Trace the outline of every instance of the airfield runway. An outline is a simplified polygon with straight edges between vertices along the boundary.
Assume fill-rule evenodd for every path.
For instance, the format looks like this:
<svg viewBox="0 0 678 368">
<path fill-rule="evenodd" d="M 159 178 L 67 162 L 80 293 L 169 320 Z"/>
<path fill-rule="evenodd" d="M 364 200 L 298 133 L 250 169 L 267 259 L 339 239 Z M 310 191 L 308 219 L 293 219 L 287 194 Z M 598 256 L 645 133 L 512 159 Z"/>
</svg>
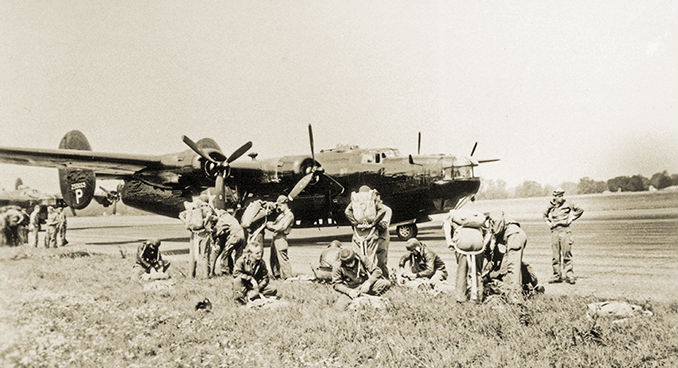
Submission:
<svg viewBox="0 0 678 368">
<path fill-rule="evenodd" d="M 658 301 L 678 301 L 678 290 L 675 286 L 678 279 L 678 211 L 671 200 L 671 207 L 636 211 L 610 211 L 590 212 L 571 226 L 576 243 L 573 248 L 575 273 L 577 277 L 577 285 L 559 284 L 546 286 L 546 294 L 562 295 L 569 294 L 585 296 L 592 295 L 607 298 L 626 298 L 639 301 L 650 299 Z M 131 256 L 140 242 L 148 238 L 157 237 L 163 241 L 162 251 L 178 267 L 186 268 L 188 234 L 178 220 L 156 216 L 143 216 L 125 217 L 69 217 L 69 247 L 86 249 L 90 252 L 116 254 L 122 252 Z M 351 231 L 349 227 L 322 228 L 294 229 L 290 236 L 290 256 L 294 273 L 310 273 L 311 264 L 316 263 L 321 250 L 334 238 L 350 245 Z M 545 283 L 551 275 L 550 231 L 537 216 L 529 215 L 519 219 L 528 236 L 528 244 L 523 258 L 533 266 L 541 283 Z M 446 247 L 441 228 L 441 216 L 436 216 L 434 221 L 420 225 L 418 238 L 436 251 L 445 262 L 451 275 L 455 273 L 456 263 L 452 254 Z M 398 240 L 393 231 L 389 254 L 389 267 L 396 267 L 399 259 L 404 253 L 404 242 Z M 269 259 L 267 247 L 265 258 Z"/>
</svg>

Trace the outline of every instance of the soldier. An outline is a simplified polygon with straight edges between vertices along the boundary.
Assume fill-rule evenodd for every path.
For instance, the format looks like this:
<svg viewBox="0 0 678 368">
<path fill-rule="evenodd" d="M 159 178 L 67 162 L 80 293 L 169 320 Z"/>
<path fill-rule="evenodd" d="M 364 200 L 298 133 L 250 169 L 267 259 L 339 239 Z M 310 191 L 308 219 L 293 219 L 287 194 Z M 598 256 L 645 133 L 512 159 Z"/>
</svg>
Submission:
<svg viewBox="0 0 678 368">
<path fill-rule="evenodd" d="M 159 249 L 161 243 L 159 239 L 149 239 L 137 247 L 136 263 L 134 266 L 136 276 L 139 277 L 145 273 L 150 274 L 152 270 L 159 272 L 166 272 L 170 266 L 170 262 L 162 259 Z"/>
<path fill-rule="evenodd" d="M 284 195 L 280 195 L 277 199 L 276 203 L 277 209 L 279 213 L 274 221 L 270 221 L 266 223 L 266 229 L 273 232 L 273 237 L 270 252 L 270 262 L 271 272 L 274 278 L 286 279 L 292 276 L 292 271 L 288 254 L 288 248 L 287 235 L 289 234 L 294 223 L 294 215 L 288 205 L 289 198 Z"/>
<path fill-rule="evenodd" d="M 39 242 L 38 241 L 39 234 L 40 228 L 40 206 L 36 205 L 30 215 L 29 220 L 29 234 L 28 245 L 34 247 L 38 247 Z"/>
<path fill-rule="evenodd" d="M 400 258 L 399 269 L 403 277 L 408 280 L 423 279 L 427 279 L 434 288 L 447 279 L 448 275 L 445 264 L 437 254 L 415 238 L 410 238 L 406 244 L 407 253 Z M 406 263 L 409 263 L 409 270 L 405 269 Z"/>
<path fill-rule="evenodd" d="M 260 295 L 269 296 L 276 296 L 277 290 L 269 285 L 269 280 L 268 271 L 265 263 L 262 258 L 263 256 L 263 247 L 257 243 L 249 243 L 243 256 L 236 261 L 233 275 L 234 279 L 233 288 L 235 301 L 244 305 L 250 300 L 257 299 Z"/>
<path fill-rule="evenodd" d="M 543 287 L 538 285 L 536 276 L 529 265 L 523 261 L 523 255 L 527 241 L 527 237 L 525 233 L 521 228 L 519 223 L 506 218 L 503 211 L 493 211 L 488 214 L 490 231 L 492 236 L 489 246 L 490 250 L 496 255 L 501 255 L 500 263 L 494 262 L 495 267 L 489 274 L 490 278 L 501 280 L 501 292 L 506 295 L 511 302 L 520 302 L 523 289 L 533 289 L 537 291 L 543 291 Z M 497 256 L 492 258 L 496 260 Z"/>
<path fill-rule="evenodd" d="M 549 226 L 551 230 L 552 260 L 553 272 L 553 276 L 548 283 L 558 283 L 562 282 L 564 272 L 567 283 L 575 284 L 575 279 L 573 271 L 572 252 L 573 241 L 569 225 L 583 214 L 583 210 L 570 201 L 566 201 L 564 197 L 564 191 L 559 188 L 553 191 L 553 197 L 543 215 L 544 220 Z"/>
<path fill-rule="evenodd" d="M 213 226 L 216 222 L 216 217 L 213 209 L 209 204 L 209 199 L 207 195 L 203 194 L 197 199 L 192 207 L 188 203 L 186 211 L 181 212 L 179 217 L 186 225 L 187 229 L 191 232 L 190 236 L 189 255 L 189 272 L 192 277 L 208 277 L 210 273 L 209 255 L 211 247 Z"/>
<path fill-rule="evenodd" d="M 9 233 L 7 224 L 7 220 L 4 208 L 0 208 L 0 246 L 10 245 L 9 244 L 8 237 Z"/>
<path fill-rule="evenodd" d="M 341 249 L 339 256 L 339 261 L 334 264 L 333 269 L 332 284 L 334 289 L 341 294 L 336 303 L 335 307 L 341 310 L 346 309 L 352 300 L 361 295 L 380 295 L 387 291 L 391 285 L 390 281 L 382 278 L 382 273 L 381 269 L 364 257 L 355 253 L 352 249 Z"/>
<path fill-rule="evenodd" d="M 313 270 L 313 271 L 317 280 L 331 282 L 332 278 L 332 272 L 334 264 L 339 261 L 339 254 L 342 249 L 342 245 L 340 241 L 336 240 L 332 240 L 326 249 L 322 251 L 319 260 L 319 266 Z"/>
<path fill-rule="evenodd" d="M 59 246 L 63 246 L 69 243 L 66 239 L 67 219 L 65 211 L 63 207 L 59 207 L 57 211 L 58 211 L 57 224 L 57 237 Z"/>
<path fill-rule="evenodd" d="M 47 227 L 46 233 L 44 241 L 45 248 L 51 248 L 49 247 L 57 248 L 57 239 L 56 235 L 57 223 L 57 213 L 53 207 L 49 206 L 48 209 L 48 215 L 46 223 Z"/>
<path fill-rule="evenodd" d="M 221 261 L 222 274 L 231 274 L 233 270 L 235 261 L 240 258 L 246 244 L 245 233 L 237 219 L 226 210 L 216 210 L 217 216 L 217 221 L 213 231 L 213 241 L 214 245 L 210 254 L 210 276 L 216 276 L 216 268 L 219 258 Z"/>
<path fill-rule="evenodd" d="M 373 222 L 363 223 L 359 222 L 354 214 L 353 202 L 349 203 L 345 211 L 346 216 L 353 226 L 353 247 L 356 252 L 369 259 L 371 263 L 375 263 L 382 271 L 382 275 L 388 276 L 387 259 L 389 240 L 389 233 L 388 229 L 392 213 L 391 209 L 384 205 L 376 194 L 374 206 L 376 213 Z M 359 188 L 358 193 L 369 193 L 371 190 L 368 186 L 364 185 Z"/>
<path fill-rule="evenodd" d="M 28 228 L 30 216 L 26 211 L 26 210 L 22 208 L 20 212 L 21 212 L 22 220 L 19 225 L 18 227 L 18 231 L 19 241 L 17 245 L 23 245 L 28 243 Z"/>
</svg>

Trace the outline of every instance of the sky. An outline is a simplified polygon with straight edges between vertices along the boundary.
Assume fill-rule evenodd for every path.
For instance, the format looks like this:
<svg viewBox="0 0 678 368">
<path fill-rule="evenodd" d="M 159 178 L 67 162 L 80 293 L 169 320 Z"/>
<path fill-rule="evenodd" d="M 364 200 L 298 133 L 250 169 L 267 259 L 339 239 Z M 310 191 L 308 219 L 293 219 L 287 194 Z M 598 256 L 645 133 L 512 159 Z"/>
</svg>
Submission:
<svg viewBox="0 0 678 368">
<path fill-rule="evenodd" d="M 338 143 L 374 147 L 396 147 L 404 154 L 417 152 L 417 132 L 422 131 L 422 153 L 468 154 L 477 140 L 476 159 L 498 158 L 502 161 L 483 165 L 475 173 L 485 178 L 505 180 L 511 187 L 527 179 L 553 185 L 587 176 L 601 181 L 618 175 L 651 174 L 660 171 L 678 172 L 678 3 L 674 1 L 421 1 L 115 1 L 5 1 L 0 4 L 0 146 L 55 148 L 64 133 L 74 128 L 83 131 L 95 151 L 158 154 L 185 150 L 181 136 L 214 138 L 227 153 L 251 139 L 260 157 L 309 153 L 307 125 L 312 123 L 316 149 L 333 147 Z M 17 176 L 27 185 L 49 192 L 59 191 L 56 169 L 0 165 L 0 187 L 11 188 Z"/>
</svg>

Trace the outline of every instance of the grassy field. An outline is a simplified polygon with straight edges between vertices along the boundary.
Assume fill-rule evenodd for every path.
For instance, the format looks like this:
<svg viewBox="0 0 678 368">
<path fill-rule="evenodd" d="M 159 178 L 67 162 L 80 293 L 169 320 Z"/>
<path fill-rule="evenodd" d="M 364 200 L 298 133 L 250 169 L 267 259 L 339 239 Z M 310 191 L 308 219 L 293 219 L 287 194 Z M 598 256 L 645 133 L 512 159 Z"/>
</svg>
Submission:
<svg viewBox="0 0 678 368">
<path fill-rule="evenodd" d="M 559 296 L 539 296 L 520 307 L 499 303 L 490 305 L 458 304 L 448 295 L 422 296 L 409 290 L 393 289 L 386 294 L 393 305 L 386 311 L 335 312 L 332 307 L 337 295 L 328 286 L 302 283 L 275 283 L 288 305 L 275 310 L 248 310 L 231 303 L 231 280 L 227 278 L 198 281 L 185 278 L 175 270 L 186 268 L 184 264 L 174 264 L 175 289 L 164 292 L 144 292 L 141 284 L 130 280 L 131 259 L 112 255 L 90 255 L 67 248 L 57 250 L 0 248 L 0 293 L 2 300 L 0 326 L 0 360 L 3 366 L 49 367 L 54 366 L 212 366 L 235 367 L 245 366 L 328 367 L 361 366 L 386 367 L 498 367 L 518 365 L 536 367 L 611 367 L 676 366 L 678 362 L 678 303 L 640 302 L 655 313 L 654 317 L 631 320 L 620 325 L 601 319 L 594 324 L 585 318 L 586 304 L 599 300 L 593 297 Z M 215 306 L 211 312 L 195 311 L 194 304 L 207 296 Z"/>
</svg>

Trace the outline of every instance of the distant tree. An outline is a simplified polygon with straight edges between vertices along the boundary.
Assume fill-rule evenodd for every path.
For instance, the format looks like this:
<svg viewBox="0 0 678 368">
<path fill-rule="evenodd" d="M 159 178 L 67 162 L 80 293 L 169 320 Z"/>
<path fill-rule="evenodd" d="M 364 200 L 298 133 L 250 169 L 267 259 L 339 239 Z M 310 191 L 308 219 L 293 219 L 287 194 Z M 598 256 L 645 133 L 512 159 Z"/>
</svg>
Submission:
<svg viewBox="0 0 678 368">
<path fill-rule="evenodd" d="M 671 185 L 678 185 L 678 174 L 672 174 L 671 177 Z"/>
<path fill-rule="evenodd" d="M 662 189 L 672 185 L 672 177 L 668 174 L 666 170 L 664 172 L 658 173 L 653 174 L 651 178 L 650 179 L 650 185 L 651 185 L 657 189 Z"/>
<path fill-rule="evenodd" d="M 19 190 L 22 185 L 23 187 L 23 182 L 21 178 L 19 176 L 15 181 L 15 190 Z"/>
<path fill-rule="evenodd" d="M 573 182 L 562 182 L 559 187 L 564 190 L 566 194 L 579 194 L 578 189 L 578 184 Z M 607 186 L 606 184 L 606 188 L 607 190 Z"/>
<path fill-rule="evenodd" d="M 522 183 L 516 187 L 515 192 L 515 197 L 519 198 L 528 197 L 535 197 L 544 195 L 544 189 L 541 184 L 534 181 L 527 180 Z"/>
<path fill-rule="evenodd" d="M 601 193 L 608 189 L 608 184 L 603 181 L 597 181 L 592 179 L 588 177 L 584 177 L 580 179 L 580 180 L 577 186 L 577 192 L 580 194 L 584 194 Z"/>
<path fill-rule="evenodd" d="M 625 176 L 619 176 L 614 178 L 607 180 L 608 189 L 612 192 L 616 192 L 620 190 L 624 191 L 628 191 L 629 186 L 628 183 L 630 179 L 629 177 Z"/>
<path fill-rule="evenodd" d="M 629 190 L 627 191 L 635 191 L 633 192 L 641 191 L 645 191 L 649 189 L 649 179 L 639 174 L 631 177 L 628 184 L 629 186 Z"/>
<path fill-rule="evenodd" d="M 500 179 L 495 180 L 491 179 L 483 181 L 479 192 L 477 196 L 478 199 L 501 199 L 508 198 L 509 196 L 505 181 Z"/>
</svg>

